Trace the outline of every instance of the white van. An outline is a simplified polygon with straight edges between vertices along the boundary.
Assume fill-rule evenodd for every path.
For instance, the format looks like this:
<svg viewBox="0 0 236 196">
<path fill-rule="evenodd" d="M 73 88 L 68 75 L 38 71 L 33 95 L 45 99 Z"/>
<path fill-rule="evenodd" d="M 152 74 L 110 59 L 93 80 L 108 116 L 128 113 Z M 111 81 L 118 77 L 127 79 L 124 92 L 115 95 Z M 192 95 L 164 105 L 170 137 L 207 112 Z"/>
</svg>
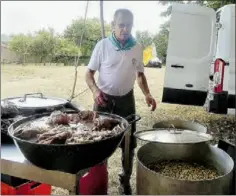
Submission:
<svg viewBox="0 0 236 196">
<path fill-rule="evenodd" d="M 226 5 L 215 12 L 213 9 L 197 5 L 189 4 L 179 4 L 175 3 L 172 7 L 172 13 L 171 17 L 166 66 L 162 102 L 178 104 L 203 106 L 207 102 L 207 110 L 214 113 L 227 114 L 228 108 L 235 108 L 235 4 Z"/>
</svg>

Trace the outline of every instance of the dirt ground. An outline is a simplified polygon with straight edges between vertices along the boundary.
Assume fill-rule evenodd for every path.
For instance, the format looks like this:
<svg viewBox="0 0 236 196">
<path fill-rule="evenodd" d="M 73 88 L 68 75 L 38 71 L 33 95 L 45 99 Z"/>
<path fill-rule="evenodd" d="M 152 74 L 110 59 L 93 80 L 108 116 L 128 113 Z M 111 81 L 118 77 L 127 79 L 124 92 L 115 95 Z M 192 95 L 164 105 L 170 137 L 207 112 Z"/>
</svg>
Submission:
<svg viewBox="0 0 236 196">
<path fill-rule="evenodd" d="M 22 96 L 26 93 L 31 93 L 40 92 L 47 96 L 54 96 L 68 99 L 71 94 L 74 78 L 74 67 L 70 66 L 66 67 L 62 66 L 43 66 L 27 65 L 23 66 L 19 65 L 3 65 L 1 68 L 1 99 L 12 96 Z M 202 107 L 185 106 L 161 103 L 162 91 L 163 86 L 165 69 L 147 68 L 145 70 L 151 93 L 156 99 L 158 103 L 156 112 L 150 112 L 150 111 L 145 102 L 143 94 L 136 84 L 135 87 L 135 95 L 137 112 L 142 118 L 138 123 L 138 131 L 147 128 L 151 128 L 155 122 L 168 119 L 175 119 L 175 118 L 194 121 L 194 119 L 208 126 L 210 132 L 217 137 L 225 137 L 221 133 L 226 131 L 224 127 L 222 131 L 221 123 L 228 122 L 235 125 L 235 116 L 230 116 L 211 114 L 207 113 Z M 86 67 L 82 66 L 78 68 L 78 77 L 75 94 L 84 92 L 72 101 L 86 109 L 92 109 L 93 100 L 91 92 L 88 90 L 84 91 L 87 87 L 84 78 Z M 109 159 L 108 165 L 109 177 L 109 190 L 108 194 L 113 195 L 118 195 L 118 174 L 121 168 L 120 155 L 120 150 L 118 149 Z M 135 181 L 136 171 L 136 161 L 134 164 L 134 170 L 131 181 L 134 195 L 136 192 Z M 60 188 L 54 187 L 53 190 L 53 194 L 63 195 L 69 192 Z M 231 127 L 226 128 L 233 130 L 227 134 L 235 135 L 235 129 Z"/>
</svg>

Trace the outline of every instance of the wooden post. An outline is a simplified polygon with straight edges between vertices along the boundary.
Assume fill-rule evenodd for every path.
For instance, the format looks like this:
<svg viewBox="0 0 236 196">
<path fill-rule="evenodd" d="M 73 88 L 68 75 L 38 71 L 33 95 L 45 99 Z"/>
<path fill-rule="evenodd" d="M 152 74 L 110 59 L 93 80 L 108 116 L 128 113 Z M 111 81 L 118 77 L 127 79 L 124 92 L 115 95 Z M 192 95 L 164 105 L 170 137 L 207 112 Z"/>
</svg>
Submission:
<svg viewBox="0 0 236 196">
<path fill-rule="evenodd" d="M 100 14 L 101 28 L 102 38 L 105 38 L 105 32 L 104 25 L 103 10 L 103 0 L 100 0 Z"/>
</svg>

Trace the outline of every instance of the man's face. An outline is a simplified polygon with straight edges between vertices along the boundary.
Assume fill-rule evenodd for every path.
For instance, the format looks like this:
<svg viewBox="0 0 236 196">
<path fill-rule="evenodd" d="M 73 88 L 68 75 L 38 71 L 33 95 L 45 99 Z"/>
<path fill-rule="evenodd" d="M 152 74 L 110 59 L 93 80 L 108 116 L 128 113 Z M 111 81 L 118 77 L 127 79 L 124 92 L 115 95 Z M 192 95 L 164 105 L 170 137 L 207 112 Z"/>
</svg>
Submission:
<svg viewBox="0 0 236 196">
<path fill-rule="evenodd" d="M 115 32 L 116 38 L 120 41 L 125 41 L 130 37 L 133 25 L 133 20 L 132 15 L 131 15 L 127 13 L 119 13 L 117 16 L 115 21 L 113 21 L 112 25 L 113 29 Z"/>
</svg>

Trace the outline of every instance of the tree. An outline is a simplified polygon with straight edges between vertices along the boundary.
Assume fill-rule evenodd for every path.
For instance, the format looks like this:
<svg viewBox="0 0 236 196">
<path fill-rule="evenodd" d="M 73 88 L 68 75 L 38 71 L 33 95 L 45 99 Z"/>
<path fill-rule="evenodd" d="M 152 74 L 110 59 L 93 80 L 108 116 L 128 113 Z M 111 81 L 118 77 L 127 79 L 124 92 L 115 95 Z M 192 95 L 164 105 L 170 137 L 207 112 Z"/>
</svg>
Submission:
<svg viewBox="0 0 236 196">
<path fill-rule="evenodd" d="M 72 41 L 68 40 L 63 37 L 59 37 L 61 38 L 57 38 L 56 43 L 55 51 L 55 55 L 61 55 L 70 56 L 74 56 L 78 55 L 79 49 Z"/>
<path fill-rule="evenodd" d="M 53 61 L 60 62 L 64 62 L 62 63 L 67 64 L 69 60 L 74 59 L 74 57 L 78 55 L 79 49 L 74 42 L 55 34 L 54 30 L 51 28 L 47 29 L 42 29 L 36 32 L 32 35 L 27 35 L 21 34 L 13 36 L 12 40 L 9 43 L 10 49 L 15 52 L 24 57 L 24 62 L 26 61 L 26 57 L 30 55 L 34 58 L 39 58 L 41 63 L 44 62 L 44 66 L 46 62 L 46 60 L 51 63 Z"/>
<path fill-rule="evenodd" d="M 159 33 L 154 36 L 153 40 L 155 44 L 158 56 L 162 59 L 163 63 L 167 62 L 166 61 L 166 56 L 168 43 L 169 29 L 170 23 L 168 20 L 167 22 L 163 24 L 160 26 L 160 30 Z"/>
<path fill-rule="evenodd" d="M 84 31 L 82 42 L 82 48 L 80 49 L 82 57 L 83 56 L 90 56 L 94 47 L 98 41 L 102 38 L 101 33 L 101 27 L 100 20 L 96 18 L 91 19 L 87 19 L 85 25 L 84 24 L 84 20 L 81 18 L 77 20 L 73 20 L 71 24 L 68 26 L 64 32 L 64 37 L 72 41 L 78 46 L 79 46 L 79 44 L 82 32 Z M 109 25 L 105 23 L 104 24 L 105 30 L 105 34 L 107 35 L 111 33 L 111 29 Z"/>
<path fill-rule="evenodd" d="M 213 8 L 215 10 L 217 10 L 221 7 L 225 5 L 232 4 L 236 4 L 236 0 L 223 0 L 225 1 L 221 0 L 223 1 L 206 1 L 205 5 L 208 7 Z"/>
<path fill-rule="evenodd" d="M 61 62 L 65 64 L 63 65 L 67 65 L 70 60 L 75 58 L 78 54 L 79 53 L 79 49 L 75 44 L 75 43 L 69 40 L 64 38 L 65 37 L 58 37 L 56 41 L 55 48 L 55 54 L 53 60 L 55 62 Z"/>
<path fill-rule="evenodd" d="M 23 64 L 25 64 L 27 56 L 31 54 L 31 48 L 32 42 L 33 40 L 32 35 L 28 34 L 30 35 L 18 34 L 20 35 L 14 35 L 10 41 L 9 42 L 9 47 L 10 49 L 23 57 Z"/>
<path fill-rule="evenodd" d="M 136 38 L 137 42 L 139 42 L 143 47 L 144 48 L 145 48 L 151 45 L 153 41 L 153 35 L 151 35 L 147 30 L 145 31 L 137 31 L 136 34 Z"/>
<path fill-rule="evenodd" d="M 31 47 L 31 53 L 32 55 L 40 58 L 40 63 L 42 63 L 47 57 L 51 56 L 52 59 L 53 57 L 55 52 L 54 50 L 56 42 L 56 39 L 54 35 L 54 30 L 51 28 L 47 30 L 44 29 L 37 31 L 32 42 Z M 45 66 L 45 61 L 44 64 Z"/>
</svg>

